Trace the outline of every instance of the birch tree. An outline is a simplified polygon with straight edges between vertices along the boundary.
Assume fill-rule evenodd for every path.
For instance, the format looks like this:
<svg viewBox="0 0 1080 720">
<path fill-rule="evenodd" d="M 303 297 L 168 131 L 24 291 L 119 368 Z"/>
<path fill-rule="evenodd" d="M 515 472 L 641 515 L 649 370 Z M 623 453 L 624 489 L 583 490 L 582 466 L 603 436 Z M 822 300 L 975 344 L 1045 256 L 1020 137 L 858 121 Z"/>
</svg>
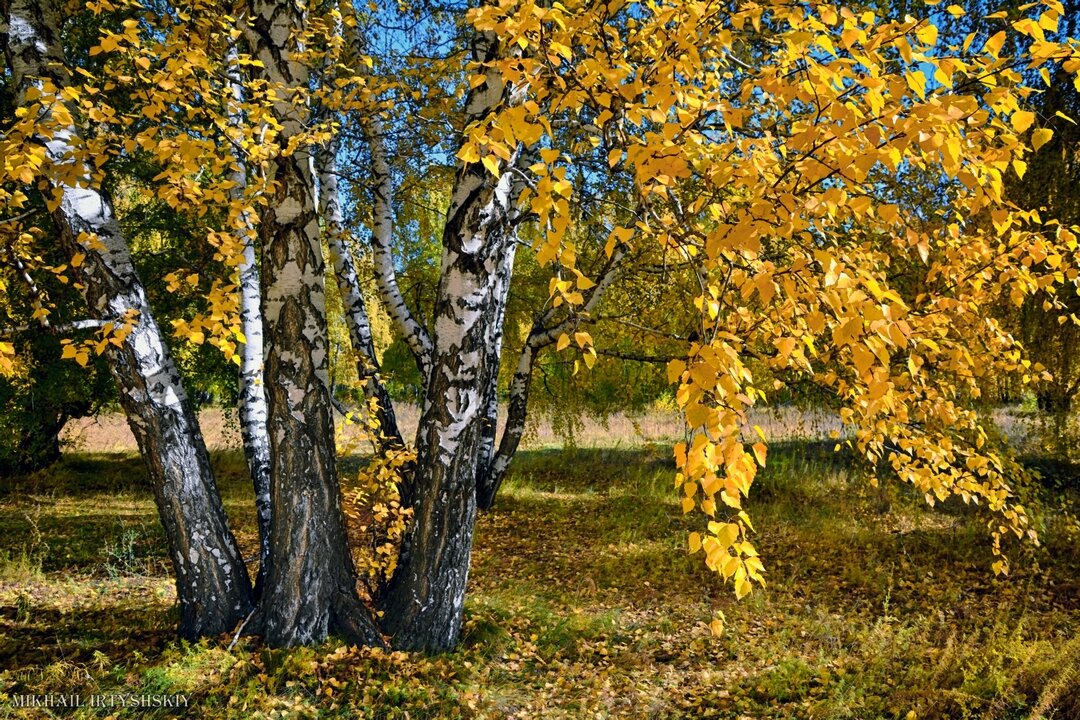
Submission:
<svg viewBox="0 0 1080 720">
<path fill-rule="evenodd" d="M 62 47 L 59 8 L 54 3 L 7 0 L 0 7 L 3 17 L 4 51 L 17 89 L 20 121 L 6 133 L 4 154 L 13 177 L 24 183 L 41 177 L 58 237 L 80 286 L 91 318 L 103 324 L 101 338 L 128 422 L 146 462 L 175 573 L 180 613 L 179 633 L 190 638 L 228 631 L 248 612 L 251 602 L 249 578 L 234 538 L 228 526 L 199 427 L 162 333 L 158 328 L 109 199 L 95 187 L 95 175 L 76 123 L 78 109 Z"/>
<path fill-rule="evenodd" d="M 352 350 L 356 358 L 357 374 L 369 405 L 366 409 L 373 419 L 372 428 L 378 448 L 382 450 L 400 450 L 405 446 L 397 421 L 392 401 L 382 380 L 370 322 L 355 261 L 352 241 L 345 227 L 338 184 L 337 158 L 340 148 L 340 143 L 333 139 L 316 156 L 317 160 L 320 213 L 324 221 L 334 275 L 341 298 Z"/>
<path fill-rule="evenodd" d="M 309 149 L 295 144 L 311 114 L 304 94 L 310 70 L 297 59 L 297 33 L 304 25 L 303 11 L 294 4 L 255 1 L 248 6 L 243 28 L 262 78 L 275 89 L 272 113 L 279 127 L 273 137 L 276 153 L 266 164 L 266 183 L 272 194 L 260 218 L 259 231 L 262 248 L 262 304 L 264 317 L 271 488 L 270 559 L 260 603 L 261 634 L 275 647 L 320 642 L 331 632 L 339 632 L 363 643 L 381 643 L 381 637 L 356 593 L 356 576 L 347 542 L 340 500 L 328 383 L 328 351 L 324 285 L 325 271 Z"/>
<path fill-rule="evenodd" d="M 256 231 L 254 214 L 248 207 L 244 193 L 248 185 L 248 170 L 246 160 L 237 152 L 231 180 L 233 184 L 231 192 L 233 221 L 242 240 L 242 261 L 238 267 L 239 318 L 243 337 L 238 386 L 238 413 L 245 455 L 254 490 L 259 534 L 259 570 L 256 582 L 256 592 L 261 593 L 270 556 L 270 521 L 271 515 L 270 484 L 270 447 L 267 426 L 268 411 L 265 388 L 260 277 L 255 247 Z M 243 125 L 242 108 L 245 100 L 243 83 L 235 39 L 228 43 L 226 62 L 232 98 L 229 114 L 234 125 Z"/>
<path fill-rule="evenodd" d="M 142 115 L 207 121 L 172 145 L 140 133 L 136 144 L 166 164 L 177 146 L 191 150 L 165 176 L 172 196 L 228 203 L 221 184 L 190 182 L 192 167 L 207 179 L 227 175 L 212 127 L 243 125 L 240 141 L 249 148 L 250 210 L 258 222 L 270 457 L 269 555 L 256 628 L 271 645 L 308 644 L 337 631 L 359 642 L 438 652 L 454 647 L 462 625 L 477 510 L 491 506 L 522 438 L 533 372 L 542 353 L 552 353 L 586 372 L 605 351 L 594 337 L 618 325 L 605 300 L 634 270 L 679 268 L 678 293 L 666 302 L 687 304 L 693 332 L 669 336 L 667 373 L 690 435 L 675 447 L 673 483 L 684 511 L 702 522 L 686 543 L 742 597 L 764 584 L 766 563 L 753 546 L 749 500 L 756 474 L 767 461 L 768 438 L 742 435 L 749 411 L 790 383 L 811 383 L 833 398 L 856 450 L 887 479 L 910 483 L 932 504 L 954 496 L 985 507 L 996 572 L 1008 572 L 1007 539 L 1038 540 L 1016 489 L 1020 471 L 1007 448 L 995 444 L 976 407 L 986 376 L 1009 372 L 1039 377 L 1023 346 L 986 311 L 1002 296 L 1020 305 L 1036 291 L 1054 294 L 1079 278 L 1077 231 L 1005 200 L 1002 181 L 1054 135 L 1022 103 L 1027 79 L 1080 71 L 1077 42 L 1053 35 L 1063 10 L 1057 1 L 1034 5 L 1002 31 L 939 42 L 938 15 L 884 17 L 821 3 L 557 3 L 495 0 L 441 16 L 467 51 L 425 64 L 422 51 L 386 62 L 361 38 L 377 21 L 356 7 L 329 10 L 254 0 L 238 16 L 250 52 L 236 61 L 252 71 L 243 119 L 217 111 L 225 87 L 209 50 L 195 63 L 163 44 L 157 56 L 140 47 L 138 24 L 103 34 L 101 48 L 144 70 Z M 378 365 L 337 185 L 341 176 L 368 180 L 371 258 L 380 302 L 413 354 L 425 387 L 413 464 L 399 488 L 413 515 L 377 623 L 358 597 L 341 514 L 327 378 L 328 344 L 320 215 L 323 219 L 362 372 L 374 380 L 366 389 L 390 429 L 392 405 L 378 387 Z M 454 158 L 431 321 L 406 299 L 393 250 L 402 232 L 393 174 L 416 158 L 392 153 L 388 137 L 416 130 L 411 103 L 428 103 L 422 121 L 447 131 L 431 154 Z M 498 375 L 508 337 L 507 300 L 522 253 L 550 272 L 547 294 L 524 335 L 509 388 L 506 430 L 497 435 Z M 899 188 L 913 169 L 934 179 L 934 206 L 923 213 L 904 206 Z M 340 132 L 354 132 L 367 148 L 365 167 L 341 168 Z M 230 32 L 231 19 L 206 0 L 199 19 L 210 37 Z M 330 39 L 342 24 L 358 33 L 349 55 Z M 196 63 L 197 98 L 172 78 Z M 1021 58 L 1003 50 L 1016 34 L 1031 38 Z M 219 254 L 246 267 L 244 247 L 233 243 Z M 603 208 L 588 206 L 597 186 L 611 189 Z M 658 352 L 622 354 L 656 362 Z"/>
</svg>

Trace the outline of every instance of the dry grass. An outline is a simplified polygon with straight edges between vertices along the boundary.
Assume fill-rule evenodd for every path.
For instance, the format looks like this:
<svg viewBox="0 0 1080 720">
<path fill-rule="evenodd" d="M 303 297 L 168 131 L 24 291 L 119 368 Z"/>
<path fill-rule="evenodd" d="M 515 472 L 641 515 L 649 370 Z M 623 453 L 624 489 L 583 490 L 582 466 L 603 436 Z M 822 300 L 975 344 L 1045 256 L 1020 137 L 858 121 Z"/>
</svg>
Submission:
<svg viewBox="0 0 1080 720">
<path fill-rule="evenodd" d="M 647 414 L 633 415 L 618 412 L 605 420 L 588 417 L 583 418 L 573 437 L 574 444 L 581 448 L 628 447 L 645 443 L 669 443 L 683 438 L 684 424 L 676 412 L 652 412 Z M 128 453 L 137 452 L 137 445 L 123 415 L 119 413 L 104 413 L 96 417 L 79 419 L 69 422 L 62 434 L 62 441 L 70 451 L 83 452 Z M 839 431 L 840 426 L 834 415 L 821 412 L 806 412 L 793 408 L 752 411 L 746 430 L 748 436 L 752 435 L 752 425 L 758 425 L 770 440 L 788 440 L 804 438 L 824 437 L 832 431 Z M 208 408 L 199 412 L 200 425 L 208 448 L 213 451 L 240 449 L 240 436 L 235 413 L 217 408 Z M 549 417 L 532 417 L 528 423 L 522 446 L 525 450 L 563 446 L 567 438 L 556 431 Z M 419 409 L 415 406 L 402 404 L 396 407 L 397 416 L 404 435 L 408 438 L 414 437 L 419 420 Z M 353 440 L 363 440 L 357 426 L 343 426 L 343 437 Z M 505 407 L 500 414 L 500 432 L 505 420 Z"/>
<path fill-rule="evenodd" d="M 516 461 L 496 509 L 479 517 L 463 644 L 458 651 L 438 658 L 349 648 L 332 641 L 318 648 L 271 652 L 250 638 L 228 652 L 226 636 L 192 646 L 174 641 L 175 599 L 156 513 L 137 457 L 127 454 L 72 454 L 50 472 L 24 480 L 0 498 L 0 571 L 0 623 L 0 717 L 6 710 L 5 694 L 55 692 L 186 693 L 192 705 L 186 716 L 222 718 L 623 718 L 1008 719 L 1035 716 L 1064 720 L 1080 717 L 1080 536 L 1072 516 L 1052 507 L 1041 516 L 1043 548 L 1011 548 L 1016 568 L 1010 579 L 993 578 L 983 517 L 953 502 L 931 511 L 903 487 L 868 488 L 850 457 L 832 452 L 823 419 L 756 418 L 773 440 L 768 466 L 750 494 L 758 547 L 767 565 L 769 586 L 741 602 L 683 548 L 693 519 L 678 512 L 668 440 L 682 432 L 672 417 L 624 418 L 585 427 L 577 449 L 554 449 L 558 437 L 541 427 Z M 240 452 L 222 449 L 226 433 L 211 437 L 213 459 L 232 525 L 246 554 L 256 547 L 254 515 Z M 718 610 L 727 615 L 728 631 L 714 639 L 706 626 Z M 164 717 L 165 711 L 127 710 L 120 717 Z M 1075 512 L 1077 495 L 1069 490 L 1065 502 Z"/>
</svg>

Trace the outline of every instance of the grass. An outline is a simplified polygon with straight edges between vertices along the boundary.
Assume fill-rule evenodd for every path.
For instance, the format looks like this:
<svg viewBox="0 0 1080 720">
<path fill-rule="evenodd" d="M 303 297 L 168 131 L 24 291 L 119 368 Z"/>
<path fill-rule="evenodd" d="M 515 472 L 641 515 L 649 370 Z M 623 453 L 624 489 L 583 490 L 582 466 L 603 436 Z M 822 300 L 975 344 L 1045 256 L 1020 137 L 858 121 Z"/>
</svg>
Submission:
<svg viewBox="0 0 1080 720">
<path fill-rule="evenodd" d="M 291 718 L 316 717 L 417 718 L 1080 718 L 1080 537 L 1062 512 L 1043 514 L 1043 548 L 1014 552 L 1014 573 L 1009 579 L 993 578 L 982 518 L 960 505 L 930 510 L 903 488 L 870 489 L 849 459 L 806 440 L 776 443 L 752 496 L 758 546 L 767 564 L 769 586 L 740 602 L 683 547 L 690 524 L 676 506 L 669 446 L 659 444 L 571 450 L 535 449 L 520 454 L 495 511 L 479 518 L 462 647 L 438 658 L 353 648 L 331 641 L 318 648 L 273 652 L 246 638 L 230 652 L 227 637 L 191 645 L 174 640 L 175 601 L 156 513 L 138 461 L 129 454 L 75 454 L 45 474 L 13 480 L 0 502 L 0 696 L 28 693 L 180 693 L 189 696 L 189 709 L 77 710 L 76 716 Z M 240 453 L 221 450 L 213 453 L 230 519 L 247 556 L 256 548 L 254 517 Z M 715 639 L 706 626 L 718 610 L 727 616 L 727 630 Z M 51 717 L 49 711 L 14 710 L 0 697 L 0 714 Z"/>
</svg>

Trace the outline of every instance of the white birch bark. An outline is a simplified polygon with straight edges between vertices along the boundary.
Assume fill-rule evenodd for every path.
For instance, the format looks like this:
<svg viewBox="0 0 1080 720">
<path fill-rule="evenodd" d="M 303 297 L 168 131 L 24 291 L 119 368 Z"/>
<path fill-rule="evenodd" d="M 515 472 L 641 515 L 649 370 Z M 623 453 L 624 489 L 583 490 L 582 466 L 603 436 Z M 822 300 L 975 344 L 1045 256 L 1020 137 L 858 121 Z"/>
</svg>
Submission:
<svg viewBox="0 0 1080 720">
<path fill-rule="evenodd" d="M 514 246 L 513 228 L 516 215 L 513 173 L 505 171 L 497 180 L 479 163 L 460 165 L 444 229 L 441 276 L 435 304 L 432 349 L 417 440 L 417 463 L 408 498 L 415 515 L 403 544 L 399 566 L 384 597 L 385 625 L 397 647 L 438 652 L 454 647 L 461 629 L 477 503 L 476 484 L 483 428 L 487 417 L 491 383 L 499 365 L 491 351 L 497 332 L 494 326 L 502 314 Z M 483 118 L 503 101 L 507 89 L 498 70 L 489 67 L 485 82 L 471 91 L 466 102 L 467 120 Z M 499 48 L 495 36 L 483 33 L 475 40 L 474 55 L 479 62 L 496 58 Z M 516 163 L 520 150 L 507 164 Z"/>
<path fill-rule="evenodd" d="M 275 89 L 277 100 L 272 109 L 281 128 L 275 139 L 279 152 L 266 166 L 266 179 L 273 191 L 259 225 L 262 248 L 262 285 L 268 416 L 271 450 L 271 503 L 270 561 L 259 606 L 262 634 L 271 647 L 318 643 L 336 631 L 361 644 L 382 644 L 382 637 L 356 593 L 356 578 L 341 511 L 328 380 L 328 338 L 324 288 L 325 274 L 309 147 L 303 142 L 286 155 L 290 142 L 302 134 L 310 117 L 305 102 L 292 102 L 293 95 L 307 93 L 309 70 L 295 56 L 297 37 L 304 24 L 303 10 L 294 3 L 252 0 L 247 4 L 244 31 L 260 65 L 257 72 Z"/>
<path fill-rule="evenodd" d="M 499 408 L 498 385 L 508 293 L 512 276 L 517 244 L 516 235 L 512 235 L 495 277 L 496 286 L 493 290 L 496 297 L 503 298 L 496 305 L 496 315 L 489 332 L 488 347 L 493 370 L 484 389 L 484 415 L 478 452 L 478 467 L 477 488 L 483 487 L 495 455 Z M 512 197 L 516 197 L 519 193 L 516 188 L 510 192 Z"/>
<path fill-rule="evenodd" d="M 393 185 L 383 129 L 377 118 L 368 118 L 362 121 L 362 128 L 370 150 L 374 200 L 373 205 L 373 227 L 371 239 L 375 277 L 381 300 L 391 318 L 396 331 L 404 338 L 414 356 L 422 378 L 427 379 L 430 370 L 433 347 L 432 339 L 425 328 L 415 319 L 400 290 L 397 280 L 392 251 L 393 224 Z"/>
<path fill-rule="evenodd" d="M 132 326 L 120 347 L 108 346 L 109 368 L 119 388 L 120 400 L 147 467 L 176 576 L 180 615 L 179 634 L 190 638 L 230 631 L 247 612 L 251 602 L 250 580 L 224 513 L 199 426 L 162 333 L 156 323 L 109 199 L 91 186 L 90 169 L 80 157 L 81 141 L 76 127 L 56 126 L 35 138 L 45 147 L 47 162 L 61 167 L 75 163 L 84 178 L 77 184 L 53 183 L 52 189 L 60 191 L 60 206 L 52 213 L 62 246 L 69 254 L 86 256 L 76 271 L 92 319 L 106 321 L 131 320 Z M 60 40 L 60 15 L 52 1 L 3 0 L 0 4 L 6 23 L 6 56 L 22 104 L 30 87 L 43 88 L 47 79 L 58 91 L 70 80 Z M 56 118 L 45 112 L 38 125 L 52 123 Z"/>
<path fill-rule="evenodd" d="M 243 262 L 238 266 L 241 330 L 245 338 L 241 351 L 241 361 L 238 374 L 239 404 L 238 411 L 242 441 L 255 495 L 260 546 L 259 558 L 260 562 L 256 591 L 261 592 L 269 559 L 269 544 L 271 509 L 270 490 L 270 447 L 267 427 L 268 409 L 264 388 L 263 323 L 261 306 L 260 275 L 256 256 L 254 219 L 245 208 L 236 219 L 236 228 L 243 240 Z M 229 118 L 232 125 L 241 125 L 244 94 L 236 45 L 230 41 L 226 61 L 232 96 Z M 234 157 L 232 201 L 242 206 L 248 180 L 246 163 L 238 151 Z"/>
</svg>

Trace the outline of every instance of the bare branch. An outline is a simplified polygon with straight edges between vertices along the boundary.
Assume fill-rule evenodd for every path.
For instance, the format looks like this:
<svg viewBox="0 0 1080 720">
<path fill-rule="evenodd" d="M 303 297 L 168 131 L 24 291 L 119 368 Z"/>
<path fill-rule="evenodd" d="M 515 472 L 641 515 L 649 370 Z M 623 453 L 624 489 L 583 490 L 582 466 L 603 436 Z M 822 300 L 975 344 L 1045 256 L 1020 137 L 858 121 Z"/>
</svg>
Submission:
<svg viewBox="0 0 1080 720">
<path fill-rule="evenodd" d="M 41 329 L 52 334 L 59 334 L 84 330 L 95 329 L 99 329 L 110 323 L 104 320 L 85 319 L 56 325 L 44 325 L 37 323 L 31 323 L 19 326 L 4 328 L 0 328 L 0 336 L 10 336 L 37 328 Z"/>
<path fill-rule="evenodd" d="M 374 186 L 373 228 L 371 237 L 375 277 L 381 300 L 387 309 L 396 329 L 404 338 L 415 358 L 422 377 L 427 377 L 430 369 L 433 343 L 426 329 L 417 321 L 406 303 L 399 287 L 391 249 L 393 229 L 392 180 L 380 121 L 368 118 L 363 124 L 363 132 L 370 148 Z"/>
</svg>

